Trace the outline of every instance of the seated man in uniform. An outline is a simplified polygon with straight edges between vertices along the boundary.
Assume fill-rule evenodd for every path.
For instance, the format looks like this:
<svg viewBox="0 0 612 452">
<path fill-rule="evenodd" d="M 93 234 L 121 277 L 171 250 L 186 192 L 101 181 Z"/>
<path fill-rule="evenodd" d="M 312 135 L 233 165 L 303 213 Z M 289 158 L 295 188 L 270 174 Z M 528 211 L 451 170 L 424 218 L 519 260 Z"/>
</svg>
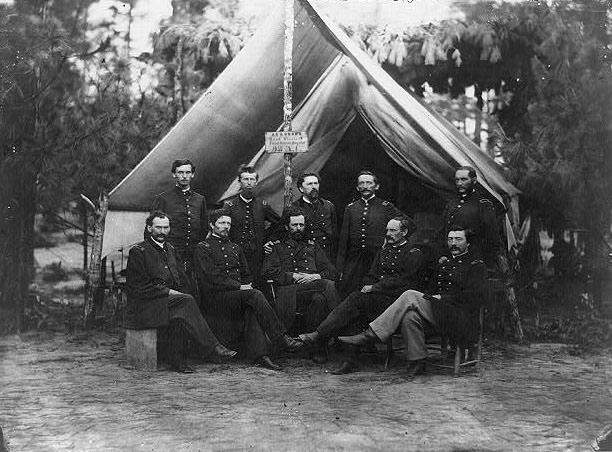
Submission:
<svg viewBox="0 0 612 452">
<path fill-rule="evenodd" d="M 369 272 L 363 280 L 363 286 L 360 291 L 353 292 L 327 316 L 314 332 L 300 335 L 300 339 L 307 344 L 325 341 L 341 332 L 358 331 L 392 304 L 398 296 L 409 288 L 422 288 L 430 250 L 426 247 L 408 245 L 407 238 L 415 229 L 413 222 L 405 216 L 392 218 L 388 223 L 385 242 L 376 255 Z M 343 374 L 352 372 L 357 369 L 358 348 L 351 347 L 339 368 L 331 372 L 335 374 Z"/>
<path fill-rule="evenodd" d="M 126 328 L 141 329 L 150 329 L 169 325 L 172 346 L 171 367 L 180 373 L 190 373 L 194 371 L 184 360 L 185 331 L 189 334 L 202 349 L 203 356 L 222 357 L 233 357 L 237 353 L 221 345 L 202 316 L 193 297 L 185 292 L 188 282 L 182 261 L 171 244 L 166 241 L 170 228 L 170 221 L 167 215 L 160 211 L 155 211 L 145 220 L 149 238 L 131 248 L 127 265 L 126 286 L 128 295 L 124 324 Z"/>
<path fill-rule="evenodd" d="M 277 311 L 284 324 L 290 327 L 294 322 L 296 312 L 304 315 L 304 322 L 302 326 L 306 331 L 310 331 L 316 327 L 338 303 L 338 297 L 334 283 L 336 272 L 322 248 L 312 240 L 306 240 L 304 235 L 305 223 L 305 216 L 300 208 L 291 206 L 284 212 L 282 221 L 286 230 L 286 236 L 281 242 L 274 245 L 271 252 L 265 256 L 263 268 L 263 277 L 272 281 L 278 286 L 277 293 Z M 316 363 L 322 363 L 327 360 L 326 343 L 321 343 L 319 348 L 313 353 L 312 358 Z"/>
<path fill-rule="evenodd" d="M 231 218 L 227 210 L 219 209 L 210 214 L 211 235 L 197 245 L 195 253 L 195 274 L 201 289 L 202 305 L 210 315 L 211 326 L 218 328 L 226 320 L 241 321 L 233 327 L 239 333 L 246 330 L 245 343 L 248 355 L 259 365 L 274 370 L 280 370 L 280 366 L 271 361 L 267 335 L 270 340 L 281 348 L 292 350 L 300 348 L 303 344 L 287 336 L 285 327 L 279 319 L 262 292 L 252 287 L 252 280 L 245 256 L 239 245 L 231 241 L 229 237 Z"/>
<path fill-rule="evenodd" d="M 428 355 L 425 340 L 428 335 L 437 332 L 443 334 L 463 348 L 476 341 L 478 332 L 478 312 L 486 294 L 487 272 L 485 264 L 481 258 L 470 250 L 471 231 L 462 226 L 452 225 L 447 235 L 448 257 L 444 257 L 438 267 L 435 289 L 432 294 L 409 290 L 402 294 L 390 307 L 371 323 L 366 331 L 355 336 L 339 337 L 341 341 L 355 346 L 359 346 L 379 340 L 385 342 L 401 325 L 408 363 L 406 378 L 410 380 L 425 371 L 425 359 Z"/>
</svg>

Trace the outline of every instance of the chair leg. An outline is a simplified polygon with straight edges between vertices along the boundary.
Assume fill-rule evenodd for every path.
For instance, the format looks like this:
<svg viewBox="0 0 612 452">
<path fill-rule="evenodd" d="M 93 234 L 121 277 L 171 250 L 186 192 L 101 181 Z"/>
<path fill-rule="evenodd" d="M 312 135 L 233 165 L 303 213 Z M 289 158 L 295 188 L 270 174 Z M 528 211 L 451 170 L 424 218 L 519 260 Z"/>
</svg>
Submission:
<svg viewBox="0 0 612 452">
<path fill-rule="evenodd" d="M 393 356 L 394 351 L 393 350 L 392 338 L 390 337 L 386 344 L 387 347 L 385 364 L 384 369 L 387 370 L 390 366 L 391 360 Z"/>
<path fill-rule="evenodd" d="M 475 367 L 476 367 L 476 371 L 480 371 L 480 365 L 482 353 L 483 344 L 484 328 L 484 307 L 482 305 L 479 312 L 479 321 L 480 329 L 477 347 L 477 355 Z"/>
</svg>

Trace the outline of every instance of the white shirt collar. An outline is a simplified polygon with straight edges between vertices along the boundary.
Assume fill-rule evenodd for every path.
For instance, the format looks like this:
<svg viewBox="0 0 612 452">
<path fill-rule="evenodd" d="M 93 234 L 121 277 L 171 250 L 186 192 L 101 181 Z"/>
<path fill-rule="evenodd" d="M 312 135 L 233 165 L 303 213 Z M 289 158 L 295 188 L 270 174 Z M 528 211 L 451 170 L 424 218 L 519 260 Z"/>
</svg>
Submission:
<svg viewBox="0 0 612 452">
<path fill-rule="evenodd" d="M 152 237 L 151 236 L 151 240 L 161 248 L 164 249 L 164 243 L 160 242 L 159 242 Z"/>
<path fill-rule="evenodd" d="M 360 198 L 365 201 L 363 202 L 369 203 L 375 196 L 375 194 L 372 195 L 368 198 L 367 199 L 362 197 Z"/>
<path fill-rule="evenodd" d="M 239 195 L 242 200 L 246 203 L 248 203 L 252 202 L 254 198 L 248 199 L 244 198 L 241 194 Z"/>
</svg>

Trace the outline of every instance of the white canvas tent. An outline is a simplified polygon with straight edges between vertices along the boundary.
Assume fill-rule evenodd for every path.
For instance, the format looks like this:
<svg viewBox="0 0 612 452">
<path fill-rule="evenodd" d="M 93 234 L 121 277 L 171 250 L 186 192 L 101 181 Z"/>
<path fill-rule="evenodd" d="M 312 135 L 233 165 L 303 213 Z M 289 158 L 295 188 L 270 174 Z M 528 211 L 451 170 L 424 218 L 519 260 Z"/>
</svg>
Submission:
<svg viewBox="0 0 612 452">
<path fill-rule="evenodd" d="M 483 191 L 500 202 L 506 196 L 516 210 L 518 190 L 505 179 L 499 166 L 451 124 L 397 84 L 392 78 L 337 26 L 321 14 L 309 0 L 295 0 L 295 30 L 293 54 L 294 130 L 308 132 L 310 150 L 293 158 L 294 174 L 308 170 L 322 173 L 324 180 L 322 194 L 336 203 L 340 214 L 353 190 L 353 182 L 359 167 L 367 166 L 382 174 L 387 186 L 394 186 L 384 195 L 405 210 L 416 212 L 423 210 L 439 212 L 445 198 L 454 193 L 453 176 L 457 165 L 471 165 L 476 168 Z M 282 0 L 277 9 L 206 92 L 160 142 L 112 191 L 104 238 L 103 255 L 142 240 L 144 221 L 153 196 L 169 188 L 171 162 L 178 158 L 190 158 L 197 167 L 194 189 L 206 195 L 209 204 L 221 201 L 237 192 L 235 172 L 240 164 L 250 162 L 260 174 L 259 192 L 281 211 L 283 186 L 282 155 L 263 153 L 264 132 L 279 129 L 282 123 L 283 49 L 284 24 Z"/>
</svg>

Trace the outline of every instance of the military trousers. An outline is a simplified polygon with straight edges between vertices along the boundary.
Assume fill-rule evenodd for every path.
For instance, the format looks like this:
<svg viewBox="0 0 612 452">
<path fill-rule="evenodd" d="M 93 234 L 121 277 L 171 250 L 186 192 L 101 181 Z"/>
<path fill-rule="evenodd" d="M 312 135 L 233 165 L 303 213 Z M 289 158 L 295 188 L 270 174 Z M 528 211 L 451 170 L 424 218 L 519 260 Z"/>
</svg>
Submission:
<svg viewBox="0 0 612 452">
<path fill-rule="evenodd" d="M 193 297 L 188 294 L 177 294 L 168 296 L 168 317 L 172 332 L 171 339 L 173 343 L 172 347 L 176 350 L 181 350 L 182 346 L 178 342 L 184 341 L 184 333 L 191 337 L 197 344 L 201 350 L 203 356 L 210 355 L 215 347 L 219 342 L 201 313 Z M 179 331 L 179 325 L 183 332 Z"/>
<path fill-rule="evenodd" d="M 379 316 L 368 325 L 382 342 L 386 342 L 390 337 L 400 326 L 406 350 L 406 358 L 410 361 L 423 359 L 427 357 L 428 353 L 426 345 L 426 338 L 436 332 L 438 327 L 432 308 L 432 303 L 436 302 L 423 297 L 423 293 L 413 290 L 407 290 L 396 300 Z"/>
<path fill-rule="evenodd" d="M 208 302 L 207 312 L 209 312 L 212 327 L 222 337 L 236 337 L 236 333 L 244 333 L 245 354 L 249 357 L 255 359 L 261 356 L 270 354 L 270 345 L 268 339 L 273 342 L 277 341 L 285 334 L 286 329 L 263 294 L 258 289 L 247 289 L 245 290 L 235 290 L 211 293 L 207 298 Z"/>
</svg>

